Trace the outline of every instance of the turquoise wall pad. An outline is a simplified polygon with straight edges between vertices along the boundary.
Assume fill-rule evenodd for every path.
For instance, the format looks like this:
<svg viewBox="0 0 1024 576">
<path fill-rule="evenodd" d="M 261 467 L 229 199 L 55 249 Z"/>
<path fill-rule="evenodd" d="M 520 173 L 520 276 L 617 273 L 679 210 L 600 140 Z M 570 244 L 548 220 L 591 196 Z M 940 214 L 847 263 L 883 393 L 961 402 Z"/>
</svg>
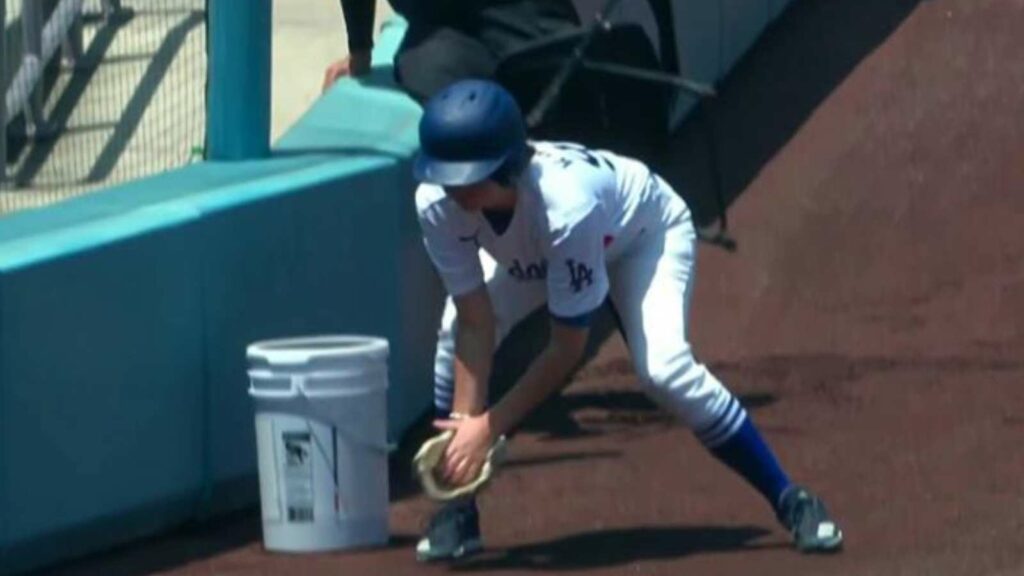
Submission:
<svg viewBox="0 0 1024 576">
<path fill-rule="evenodd" d="M 256 504 L 255 442 L 244 351 L 255 340 L 316 333 L 364 333 L 386 337 L 390 343 L 389 435 L 393 440 L 430 406 L 433 347 L 443 294 L 424 252 L 415 218 L 409 161 L 417 145 L 418 105 L 389 85 L 390 73 L 381 68 L 365 84 L 345 79 L 320 99 L 278 144 L 270 158 L 258 161 L 202 163 L 42 209 L 15 214 L 0 221 L 0 574 L 16 573 L 168 529 L 187 520 Z M 389 25 L 378 45 L 378 61 L 388 61 L 405 29 L 401 21 Z"/>
</svg>

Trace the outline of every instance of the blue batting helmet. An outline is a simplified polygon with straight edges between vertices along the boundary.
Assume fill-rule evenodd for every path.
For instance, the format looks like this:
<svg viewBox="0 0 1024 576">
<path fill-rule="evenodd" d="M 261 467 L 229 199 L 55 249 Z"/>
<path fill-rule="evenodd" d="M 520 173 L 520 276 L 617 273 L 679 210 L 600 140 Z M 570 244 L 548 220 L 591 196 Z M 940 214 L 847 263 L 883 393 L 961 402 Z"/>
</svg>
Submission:
<svg viewBox="0 0 1024 576">
<path fill-rule="evenodd" d="M 527 149 L 525 124 L 516 101 L 504 88 L 494 82 L 482 80 L 462 80 L 449 85 L 427 102 L 419 127 L 421 149 L 414 160 L 414 174 L 417 180 L 438 185 L 468 185 L 488 179 L 507 163 L 518 163 Z"/>
</svg>

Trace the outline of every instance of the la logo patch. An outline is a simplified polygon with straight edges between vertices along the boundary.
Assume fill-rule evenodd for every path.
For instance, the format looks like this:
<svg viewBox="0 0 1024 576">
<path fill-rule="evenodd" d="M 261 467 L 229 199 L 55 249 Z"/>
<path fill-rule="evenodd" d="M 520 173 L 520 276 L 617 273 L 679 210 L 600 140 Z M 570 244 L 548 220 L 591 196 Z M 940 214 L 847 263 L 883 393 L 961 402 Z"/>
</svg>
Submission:
<svg viewBox="0 0 1024 576">
<path fill-rule="evenodd" d="M 593 282 L 593 269 L 582 263 L 578 263 L 573 259 L 567 259 L 566 264 L 569 270 L 570 276 L 570 283 L 574 293 L 578 293 L 582 291 L 584 287 L 589 287 Z"/>
</svg>

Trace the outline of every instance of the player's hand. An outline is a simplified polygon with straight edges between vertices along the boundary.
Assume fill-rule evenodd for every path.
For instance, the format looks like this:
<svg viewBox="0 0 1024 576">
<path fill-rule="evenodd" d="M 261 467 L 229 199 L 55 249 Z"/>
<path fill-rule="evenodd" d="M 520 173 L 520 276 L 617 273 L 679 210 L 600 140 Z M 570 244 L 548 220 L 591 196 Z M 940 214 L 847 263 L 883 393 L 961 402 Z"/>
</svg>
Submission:
<svg viewBox="0 0 1024 576">
<path fill-rule="evenodd" d="M 475 479 L 479 474 L 496 439 L 493 434 L 488 413 L 477 416 L 467 417 L 455 420 L 438 420 L 434 422 L 435 427 L 442 430 L 452 430 L 456 433 L 445 451 L 444 458 L 439 467 L 439 478 L 451 486 L 461 486 Z"/>
<path fill-rule="evenodd" d="M 330 64 L 325 71 L 322 88 L 324 92 L 341 77 L 350 76 L 361 76 L 367 74 L 371 68 L 371 53 L 368 51 L 360 51 L 348 55 Z"/>
</svg>

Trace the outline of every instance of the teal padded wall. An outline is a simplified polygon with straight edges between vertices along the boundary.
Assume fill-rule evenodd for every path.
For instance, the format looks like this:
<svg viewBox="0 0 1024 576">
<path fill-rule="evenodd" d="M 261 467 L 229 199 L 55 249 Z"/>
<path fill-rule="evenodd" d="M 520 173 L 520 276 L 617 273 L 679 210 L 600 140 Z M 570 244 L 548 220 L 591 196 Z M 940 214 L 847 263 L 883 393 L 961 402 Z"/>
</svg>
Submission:
<svg viewBox="0 0 1024 576">
<path fill-rule="evenodd" d="M 415 217 L 409 161 L 417 145 L 418 106 L 390 85 L 387 71 L 378 71 L 364 83 L 344 80 L 325 95 L 277 145 L 270 159 L 256 161 L 200 164 L 42 209 L 16 214 L 0 221 L 0 571 L 8 575 L 162 531 L 188 520 L 257 503 L 253 409 L 247 393 L 245 346 L 256 340 L 314 333 L 363 333 L 383 336 L 390 341 L 389 434 L 393 440 L 430 406 L 432 357 L 443 292 L 424 254 Z M 388 60 L 404 30 L 401 22 L 388 28 L 378 46 L 377 61 Z"/>
<path fill-rule="evenodd" d="M 169 209 L 160 214 L 161 225 L 102 249 L 61 255 L 42 265 L 21 265 L 6 257 L 0 265 L 0 306 L 2 310 L 0 337 L 0 515 L 3 519 L 2 571 L 19 569 L 58 550 L 63 555 L 83 553 L 122 540 L 116 535 L 124 530 L 145 532 L 188 517 L 192 511 L 182 504 L 194 498 L 201 486 L 203 421 L 198 383 L 202 380 L 202 344 L 199 338 L 200 300 L 193 211 Z M 128 224 L 121 217 L 95 221 L 98 234 Z"/>
</svg>

